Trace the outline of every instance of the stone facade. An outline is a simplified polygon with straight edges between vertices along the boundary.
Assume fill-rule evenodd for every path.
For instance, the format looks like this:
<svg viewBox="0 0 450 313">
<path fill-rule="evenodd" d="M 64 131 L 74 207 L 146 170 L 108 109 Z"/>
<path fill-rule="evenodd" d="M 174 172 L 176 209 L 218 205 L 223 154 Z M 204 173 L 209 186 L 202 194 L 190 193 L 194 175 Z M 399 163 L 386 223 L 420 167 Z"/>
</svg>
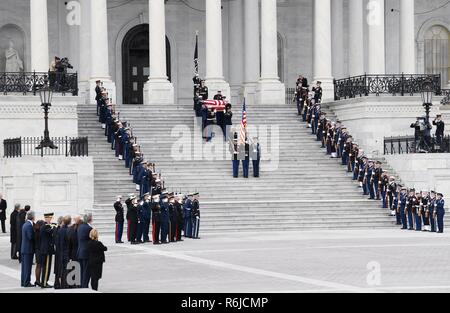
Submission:
<svg viewBox="0 0 450 313">
<path fill-rule="evenodd" d="M 175 102 L 189 102 L 192 97 L 193 56 L 195 39 L 195 31 L 199 30 L 199 45 L 200 73 L 203 78 L 206 74 L 205 9 L 205 0 L 168 0 L 165 5 L 166 17 L 166 34 L 169 40 L 171 49 L 171 80 L 174 86 Z M 288 87 L 294 85 L 297 74 L 302 73 L 312 80 L 314 76 L 313 69 L 314 0 L 277 0 L 279 56 L 279 74 L 283 83 Z M 109 72 L 111 79 L 116 85 L 117 102 L 121 103 L 123 93 L 122 78 L 122 41 L 129 30 L 137 25 L 149 22 L 148 0 L 123 1 L 108 0 L 108 32 Z M 56 55 L 69 57 L 76 69 L 80 67 L 79 46 L 79 26 L 71 26 L 64 22 L 69 12 L 66 8 L 64 0 L 48 0 L 49 57 Z M 417 72 L 424 72 L 424 39 L 427 32 L 433 25 L 440 25 L 450 31 L 450 5 L 442 0 L 416 0 L 415 5 L 416 65 Z M 348 75 L 349 51 L 349 24 L 348 14 L 349 0 L 332 0 L 333 77 L 338 78 Z M 0 2 L 0 36 L 2 27 L 16 27 L 23 35 L 23 47 L 20 47 L 26 70 L 30 70 L 30 22 L 29 1 L 19 1 L 8 0 Z M 400 0 L 385 0 L 386 73 L 400 73 Z M 230 36 L 229 32 L 233 17 L 230 13 L 230 1 L 222 0 L 223 60 L 225 81 L 230 82 L 232 63 L 236 51 L 231 51 Z M 368 25 L 364 23 L 365 65 L 367 69 Z"/>
</svg>

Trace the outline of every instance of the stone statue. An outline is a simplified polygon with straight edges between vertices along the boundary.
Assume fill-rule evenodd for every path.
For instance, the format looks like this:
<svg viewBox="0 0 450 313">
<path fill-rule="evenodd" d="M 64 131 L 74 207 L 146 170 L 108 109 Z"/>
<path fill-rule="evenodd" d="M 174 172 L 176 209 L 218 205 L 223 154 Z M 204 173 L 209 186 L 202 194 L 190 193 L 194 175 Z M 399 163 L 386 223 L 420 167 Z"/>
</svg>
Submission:
<svg viewBox="0 0 450 313">
<path fill-rule="evenodd" d="M 5 68 L 5 72 L 19 72 L 23 71 L 23 63 L 21 59 L 20 58 L 18 51 L 14 49 L 14 44 L 12 40 L 10 40 L 9 43 L 9 47 L 5 52 L 6 63 Z"/>
</svg>

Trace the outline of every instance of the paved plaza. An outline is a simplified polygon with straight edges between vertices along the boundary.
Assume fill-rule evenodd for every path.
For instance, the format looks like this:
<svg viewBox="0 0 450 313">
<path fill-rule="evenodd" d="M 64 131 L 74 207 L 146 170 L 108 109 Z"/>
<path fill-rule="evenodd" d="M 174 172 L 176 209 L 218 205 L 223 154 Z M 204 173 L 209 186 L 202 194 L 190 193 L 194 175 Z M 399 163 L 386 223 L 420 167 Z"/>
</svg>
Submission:
<svg viewBox="0 0 450 313">
<path fill-rule="evenodd" d="M 255 292 L 259 293 L 278 292 L 284 293 L 301 292 L 450 292 L 450 234 L 436 234 L 389 229 L 385 230 L 329 231 L 227 234 L 204 235 L 201 240 L 186 240 L 182 242 L 163 246 L 143 245 L 133 246 L 126 244 L 117 246 L 110 237 L 99 238 L 108 246 L 103 278 L 100 282 L 100 292 L 136 292 L 165 293 L 176 292 L 187 293 L 236 292 L 240 293 Z M 0 292 L 56 292 L 52 289 L 44 290 L 36 288 L 20 289 L 20 269 L 18 263 L 9 259 L 9 236 L 1 235 L 0 240 Z M 70 292 L 91 292 L 87 290 L 70 290 Z"/>
</svg>

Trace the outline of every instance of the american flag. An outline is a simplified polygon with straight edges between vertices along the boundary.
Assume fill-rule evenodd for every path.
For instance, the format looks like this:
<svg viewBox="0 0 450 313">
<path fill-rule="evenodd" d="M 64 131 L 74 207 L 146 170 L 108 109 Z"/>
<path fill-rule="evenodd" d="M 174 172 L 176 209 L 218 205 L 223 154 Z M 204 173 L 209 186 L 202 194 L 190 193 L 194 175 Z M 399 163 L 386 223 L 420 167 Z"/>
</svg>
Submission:
<svg viewBox="0 0 450 313">
<path fill-rule="evenodd" d="M 246 136 L 247 120 L 246 107 L 245 102 L 245 98 L 244 100 L 242 113 L 242 117 L 240 127 L 240 143 L 245 143 Z"/>
<path fill-rule="evenodd" d="M 226 100 L 205 100 L 201 102 L 204 104 L 205 104 L 208 109 L 219 111 L 225 111 L 226 106 L 228 103 L 228 101 Z"/>
</svg>

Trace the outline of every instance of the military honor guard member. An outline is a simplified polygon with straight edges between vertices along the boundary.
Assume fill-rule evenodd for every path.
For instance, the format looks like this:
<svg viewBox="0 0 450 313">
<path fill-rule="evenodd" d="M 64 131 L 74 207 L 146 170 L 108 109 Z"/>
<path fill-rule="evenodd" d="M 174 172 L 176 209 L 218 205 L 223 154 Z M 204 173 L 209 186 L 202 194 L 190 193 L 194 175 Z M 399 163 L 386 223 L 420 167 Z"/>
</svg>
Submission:
<svg viewBox="0 0 450 313">
<path fill-rule="evenodd" d="M 445 207 L 444 209 L 445 202 L 443 198 L 444 197 L 442 193 L 437 193 L 437 197 L 435 203 L 435 211 L 434 213 L 436 217 L 437 221 L 437 225 L 438 233 L 443 233 L 444 231 L 444 225 Z"/>
<path fill-rule="evenodd" d="M 408 197 L 407 188 L 402 186 L 401 188 L 399 204 L 399 213 L 401 217 L 402 227 L 403 230 L 407 230 L 408 229 L 407 214 L 407 208 L 409 204 Z"/>
<path fill-rule="evenodd" d="M 251 156 L 253 168 L 253 175 L 256 179 L 260 177 L 260 170 L 261 152 L 261 148 L 257 137 L 254 137 L 251 146 Z"/>
<path fill-rule="evenodd" d="M 158 194 L 152 197 L 151 207 L 152 215 L 152 236 L 153 244 L 156 245 L 161 243 L 160 241 L 161 219 L 160 197 L 160 195 Z"/>
<path fill-rule="evenodd" d="M 231 140 L 229 142 L 230 152 L 232 156 L 232 165 L 233 177 L 238 179 L 239 175 L 239 163 L 240 165 L 239 152 L 238 133 L 235 131 L 233 131 Z"/>
<path fill-rule="evenodd" d="M 114 208 L 116 213 L 115 216 L 115 221 L 116 225 L 115 232 L 115 242 L 118 243 L 123 243 L 122 238 L 124 223 L 124 209 L 122 203 L 122 196 L 118 195 L 116 201 L 114 204 Z"/>
<path fill-rule="evenodd" d="M 169 216 L 169 203 L 168 192 L 164 191 L 161 196 L 161 202 L 160 206 L 161 210 L 161 243 L 166 245 L 169 241 L 168 242 L 169 228 L 169 221 L 170 223 Z"/>
<path fill-rule="evenodd" d="M 29 211 L 26 216 L 26 221 L 22 227 L 21 231 L 22 233 L 22 237 L 21 254 L 22 258 L 21 267 L 21 287 L 34 287 L 35 285 L 31 284 L 31 275 L 33 262 L 34 250 L 34 241 L 35 237 L 34 232 L 34 226 L 35 214 L 33 211 Z"/>
<path fill-rule="evenodd" d="M 189 195 L 184 204 L 184 228 L 183 226 L 184 232 L 184 236 L 187 238 L 192 238 L 192 218 L 191 213 L 192 215 L 192 210 L 193 194 Z"/>
<path fill-rule="evenodd" d="M 199 197 L 199 193 L 197 193 L 193 195 L 192 208 L 191 216 L 192 222 L 192 238 L 195 239 L 200 239 L 199 235 L 200 221 L 200 212 Z"/>
<path fill-rule="evenodd" d="M 430 193 L 429 206 L 430 226 L 431 230 L 429 231 L 433 232 L 436 232 L 436 193 L 435 191 L 431 191 Z"/>
<path fill-rule="evenodd" d="M 45 224 L 41 227 L 40 232 L 40 250 L 42 270 L 42 275 L 40 283 L 42 288 L 52 288 L 53 286 L 49 285 L 48 282 L 49 281 L 52 264 L 52 258 L 55 253 L 54 244 L 54 233 L 57 225 L 51 222 L 55 213 L 45 213 L 44 218 Z"/>
</svg>

